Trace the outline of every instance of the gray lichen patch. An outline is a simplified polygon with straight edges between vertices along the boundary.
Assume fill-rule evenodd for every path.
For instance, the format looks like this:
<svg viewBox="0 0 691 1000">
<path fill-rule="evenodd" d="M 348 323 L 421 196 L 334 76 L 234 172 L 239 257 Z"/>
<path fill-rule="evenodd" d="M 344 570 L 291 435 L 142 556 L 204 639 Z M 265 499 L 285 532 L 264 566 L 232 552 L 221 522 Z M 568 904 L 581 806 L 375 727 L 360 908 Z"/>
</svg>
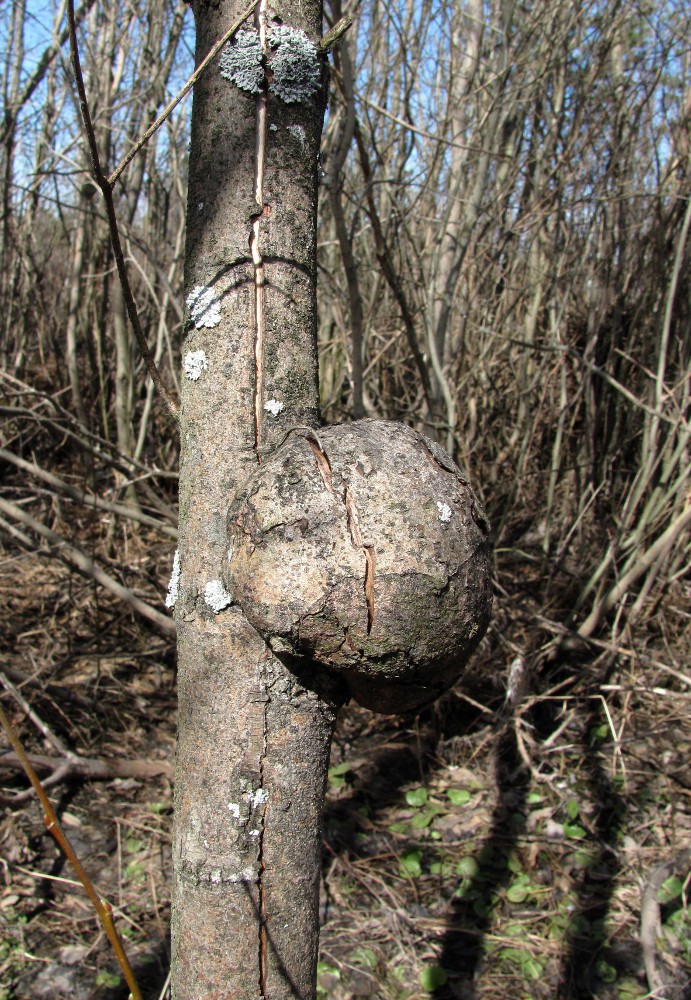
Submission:
<svg viewBox="0 0 691 1000">
<path fill-rule="evenodd" d="M 221 319 L 221 302 L 213 288 L 197 284 L 187 296 L 186 302 L 192 321 L 197 329 L 208 328 L 213 328 L 219 324 Z"/>
<path fill-rule="evenodd" d="M 244 29 L 238 32 L 233 42 L 226 45 L 220 59 L 220 74 L 240 88 L 251 93 L 259 93 L 262 89 L 264 79 L 263 56 L 261 43 L 258 34 L 255 29 Z"/>
<path fill-rule="evenodd" d="M 252 94 L 260 93 L 265 83 L 265 62 L 270 72 L 269 90 L 286 103 L 305 103 L 319 90 L 321 83 L 321 69 L 318 50 L 303 31 L 281 24 L 273 24 L 266 35 L 269 47 L 268 59 L 265 61 L 260 38 L 256 28 L 247 28 L 240 31 L 232 42 L 224 48 L 219 64 L 220 74 L 240 88 Z"/>
<path fill-rule="evenodd" d="M 204 350 L 200 350 L 187 352 L 183 364 L 184 371 L 187 378 L 192 381 L 198 381 L 204 371 L 208 369 L 208 361 Z"/>
<path fill-rule="evenodd" d="M 273 24 L 268 33 L 268 41 L 272 51 L 268 62 L 273 76 L 269 89 L 286 103 L 303 103 L 309 100 L 319 89 L 321 82 L 321 71 L 318 50 L 303 31 L 280 24 Z"/>
</svg>

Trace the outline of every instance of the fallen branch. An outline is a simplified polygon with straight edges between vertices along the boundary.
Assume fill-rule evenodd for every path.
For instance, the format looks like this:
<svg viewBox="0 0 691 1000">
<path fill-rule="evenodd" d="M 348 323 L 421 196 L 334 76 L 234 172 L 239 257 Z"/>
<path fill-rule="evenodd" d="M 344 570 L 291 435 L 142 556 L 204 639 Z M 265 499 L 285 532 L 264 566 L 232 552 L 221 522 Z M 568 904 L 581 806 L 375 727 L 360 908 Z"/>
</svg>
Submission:
<svg viewBox="0 0 691 1000">
<path fill-rule="evenodd" d="M 174 772 L 173 764 L 166 761 L 151 761 L 139 759 L 121 761 L 96 758 L 84 758 L 72 753 L 69 757 L 58 757 L 36 754 L 27 754 L 28 760 L 36 770 L 49 772 L 49 776 L 42 780 L 42 784 L 46 788 L 56 785 L 70 778 L 78 777 L 87 780 L 110 780 L 116 778 L 133 778 L 147 780 L 161 776 L 172 779 Z M 0 769 L 21 770 L 23 765 L 17 753 L 7 752 L 0 755 Z M 33 791 L 29 789 L 13 796 L 9 801 L 13 806 L 33 797 Z"/>
<path fill-rule="evenodd" d="M 0 448 L 0 459 L 8 462 L 32 476 L 43 481 L 64 495 L 78 503 L 133 520 L 156 529 L 176 540 L 178 533 L 176 528 L 140 511 L 135 508 L 105 500 L 95 495 L 84 492 L 65 482 L 60 478 L 35 464 L 21 458 L 10 451 Z"/>
<path fill-rule="evenodd" d="M 15 504 L 0 498 L 0 510 L 13 520 L 29 528 L 54 547 L 59 558 L 82 574 L 93 579 L 102 586 L 125 603 L 137 613 L 151 622 L 163 635 L 174 636 L 176 631 L 174 621 L 166 615 L 152 607 L 96 564 L 92 557 L 87 555 Z"/>
</svg>

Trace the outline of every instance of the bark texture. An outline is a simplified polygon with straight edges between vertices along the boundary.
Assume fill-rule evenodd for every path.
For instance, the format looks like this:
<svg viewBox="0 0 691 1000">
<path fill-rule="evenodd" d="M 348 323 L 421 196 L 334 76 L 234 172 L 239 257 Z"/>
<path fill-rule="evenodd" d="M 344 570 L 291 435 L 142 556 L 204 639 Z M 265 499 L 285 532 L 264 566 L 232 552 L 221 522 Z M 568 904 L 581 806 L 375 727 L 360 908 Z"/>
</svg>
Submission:
<svg viewBox="0 0 691 1000">
<path fill-rule="evenodd" d="M 269 91 L 266 77 L 257 95 L 242 91 L 213 65 L 195 86 L 192 123 L 185 288 L 190 317 L 183 345 L 180 496 L 180 574 L 177 603 L 180 714 L 175 799 L 173 942 L 173 989 L 175 998 L 311 998 L 315 990 L 322 805 L 332 726 L 343 695 L 339 680 L 312 677 L 305 685 L 284 667 L 238 609 L 231 606 L 221 582 L 228 508 L 267 450 L 276 445 L 291 424 L 314 425 L 319 421 L 315 324 L 317 157 L 323 114 L 322 91 L 289 105 Z M 198 62 L 241 13 L 241 4 L 193 4 L 197 30 L 196 55 Z M 274 3 L 271 14 L 318 43 L 321 27 L 320 3 Z M 249 28 L 265 41 L 270 17 L 262 5 Z"/>
</svg>

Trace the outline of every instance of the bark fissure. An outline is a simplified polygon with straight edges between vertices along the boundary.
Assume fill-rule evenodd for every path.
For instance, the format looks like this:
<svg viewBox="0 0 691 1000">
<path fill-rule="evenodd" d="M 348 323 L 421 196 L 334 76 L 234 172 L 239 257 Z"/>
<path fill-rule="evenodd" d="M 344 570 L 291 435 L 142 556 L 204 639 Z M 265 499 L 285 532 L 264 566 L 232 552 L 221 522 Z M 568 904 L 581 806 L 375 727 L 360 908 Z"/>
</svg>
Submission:
<svg viewBox="0 0 691 1000">
<path fill-rule="evenodd" d="M 333 486 L 331 465 L 327 455 L 323 448 L 315 441 L 310 436 L 307 440 L 314 454 L 318 470 L 326 488 L 330 492 L 335 493 Z"/>
<path fill-rule="evenodd" d="M 375 609 L 374 594 L 375 548 L 371 543 L 365 543 L 360 530 L 358 510 L 353 496 L 347 484 L 345 484 L 342 498 L 345 508 L 349 533 L 353 546 L 363 550 L 365 557 L 365 572 L 363 585 L 367 607 L 367 634 L 370 634 L 373 626 Z"/>
<path fill-rule="evenodd" d="M 341 496 L 334 487 L 331 464 L 327 454 L 314 434 L 306 439 L 313 452 L 319 473 L 326 489 L 342 502 L 345 510 L 347 528 L 353 547 L 363 551 L 365 558 L 365 565 L 363 585 L 367 609 L 367 621 L 366 634 L 370 634 L 373 628 L 375 612 L 374 585 L 376 554 L 374 544 L 364 542 L 360 529 L 358 510 L 353 496 L 346 482 Z"/>
<path fill-rule="evenodd" d="M 259 905 L 259 939 L 258 943 L 259 979 L 259 990 L 262 997 L 266 996 L 267 962 L 267 920 L 266 891 L 264 881 L 265 864 L 264 849 L 264 835 L 267 817 L 268 801 L 262 801 L 261 808 L 258 843 L 258 871 L 257 886 Z M 258 764 L 260 784 L 260 788 L 265 795 L 265 770 L 264 766 L 267 752 L 268 738 L 268 716 L 270 696 L 266 682 L 265 665 L 261 666 L 262 702 L 262 721 L 261 744 Z"/>
</svg>

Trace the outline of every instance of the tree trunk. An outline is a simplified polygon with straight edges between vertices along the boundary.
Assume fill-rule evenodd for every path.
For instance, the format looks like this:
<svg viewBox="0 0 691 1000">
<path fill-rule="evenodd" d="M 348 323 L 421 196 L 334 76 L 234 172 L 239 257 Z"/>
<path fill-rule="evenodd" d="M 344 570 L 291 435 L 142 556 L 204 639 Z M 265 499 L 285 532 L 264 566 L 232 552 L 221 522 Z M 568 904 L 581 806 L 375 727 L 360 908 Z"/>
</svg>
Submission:
<svg viewBox="0 0 691 1000">
<path fill-rule="evenodd" d="M 222 74 L 218 59 L 195 86 L 192 122 L 185 285 L 190 318 L 183 343 L 180 494 L 180 581 L 176 606 L 180 707 L 175 804 L 172 994 L 177 998 L 311 997 L 315 994 L 322 808 L 331 734 L 343 692 L 339 682 L 318 674 L 299 678 L 287 670 L 231 602 L 220 580 L 227 553 L 226 522 L 228 508 L 244 481 L 294 424 L 315 426 L 319 421 L 316 341 L 316 237 L 317 161 L 324 106 L 324 85 L 289 104 L 268 89 L 269 78 L 260 67 L 259 93 L 248 93 Z M 238 2 L 217 5 L 198 1 L 193 5 L 197 30 L 197 63 L 242 12 Z M 271 9 L 284 26 L 301 30 L 317 45 L 321 30 L 321 3 L 289 1 Z M 263 2 L 246 28 L 262 43 L 266 63 L 266 31 L 272 27 Z M 314 64 L 322 75 L 321 58 L 313 51 Z"/>
</svg>

